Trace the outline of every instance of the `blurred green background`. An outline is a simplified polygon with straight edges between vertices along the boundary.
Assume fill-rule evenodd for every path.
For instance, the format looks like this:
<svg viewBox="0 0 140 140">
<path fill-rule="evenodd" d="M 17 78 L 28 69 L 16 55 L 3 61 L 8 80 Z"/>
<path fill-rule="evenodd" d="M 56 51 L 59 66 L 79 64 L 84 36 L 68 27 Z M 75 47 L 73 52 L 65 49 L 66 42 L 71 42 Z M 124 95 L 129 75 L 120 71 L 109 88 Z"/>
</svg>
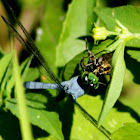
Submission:
<svg viewBox="0 0 140 140">
<path fill-rule="evenodd" d="M 20 20 L 35 41 L 44 57 L 47 59 L 50 66 L 55 72 L 56 51 L 56 47 L 58 44 L 59 40 L 62 30 L 63 23 L 68 9 L 68 6 L 71 2 L 71 0 L 6 0 L 13 9 L 15 11 L 16 15 Z M 123 114 L 119 119 L 124 123 L 125 121 L 125 117 L 132 116 L 135 118 L 134 122 L 136 120 L 140 122 L 139 118 L 140 116 L 140 101 L 139 103 L 140 95 L 140 76 L 139 71 L 140 67 L 140 63 L 133 59 L 132 60 L 126 52 L 125 57 L 127 68 L 125 77 L 124 84 L 121 96 L 114 109 L 110 113 L 106 121 L 110 120 L 110 123 L 103 123 L 110 129 L 116 125 L 114 120 L 109 119 L 115 117 L 118 112 Z M 9 32 L 4 22 L 0 19 L 0 34 L 0 45 L 1 49 L 5 54 L 12 50 L 9 39 Z M 101 0 L 97 2 L 98 7 L 115 7 L 130 4 L 128 5 L 140 6 L 140 1 L 136 0 Z M 101 107 L 102 102 L 98 102 L 101 98 L 100 96 L 94 97 L 94 99 L 90 98 L 86 95 L 78 99 L 81 105 L 88 109 L 90 113 L 90 107 L 92 111 L 91 114 L 95 114 L 95 116 L 98 116 L 99 112 L 98 113 L 92 110 L 96 110 L 96 106 Z M 71 133 L 74 133 L 75 138 L 77 134 L 75 129 L 78 129 L 78 133 L 86 125 L 91 125 L 85 122 L 80 124 L 80 118 L 83 117 L 79 115 L 77 119 L 74 115 L 73 120 L 77 122 L 71 127 L 73 128 Z M 14 24 L 16 25 L 6 9 L 1 1 L 0 6 L 0 14 L 6 17 Z M 20 59 L 23 59 L 24 55 L 22 46 L 15 39 L 15 42 Z M 87 100 L 92 103 L 94 107 L 89 106 L 81 99 L 83 98 Z M 89 126 L 89 128 L 86 132 L 88 131 L 93 132 L 90 128 L 93 128 Z M 127 111 L 123 110 L 124 105 L 127 109 L 128 107 Z M 86 135 L 83 133 L 81 133 L 82 137 Z M 128 114 L 128 109 L 130 111 Z M 45 133 L 41 132 L 43 136 L 43 134 Z M 122 112 L 125 112 L 124 115 Z M 19 30 L 18 28 L 19 32 L 22 32 Z M 100 139 L 102 139 L 102 135 L 101 137 Z M 47 53 L 46 51 L 47 48 Z M 35 132 L 38 133 L 40 132 Z"/>
</svg>

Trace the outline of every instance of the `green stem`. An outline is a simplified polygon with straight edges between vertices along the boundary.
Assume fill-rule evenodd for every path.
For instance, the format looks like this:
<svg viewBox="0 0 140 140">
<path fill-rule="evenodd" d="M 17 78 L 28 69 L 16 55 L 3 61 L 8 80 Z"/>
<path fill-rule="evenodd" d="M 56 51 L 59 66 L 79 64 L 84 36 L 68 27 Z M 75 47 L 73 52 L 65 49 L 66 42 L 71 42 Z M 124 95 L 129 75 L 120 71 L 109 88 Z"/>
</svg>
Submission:
<svg viewBox="0 0 140 140">
<path fill-rule="evenodd" d="M 19 118 L 20 122 L 20 126 L 23 139 L 24 140 L 33 140 L 32 132 L 30 123 L 29 122 L 27 111 L 25 97 L 24 90 L 20 75 L 20 71 L 18 66 L 18 62 L 16 52 L 14 56 L 13 67 L 13 71 L 16 83 L 15 91 L 17 99 L 19 110 L 20 120 Z"/>
</svg>

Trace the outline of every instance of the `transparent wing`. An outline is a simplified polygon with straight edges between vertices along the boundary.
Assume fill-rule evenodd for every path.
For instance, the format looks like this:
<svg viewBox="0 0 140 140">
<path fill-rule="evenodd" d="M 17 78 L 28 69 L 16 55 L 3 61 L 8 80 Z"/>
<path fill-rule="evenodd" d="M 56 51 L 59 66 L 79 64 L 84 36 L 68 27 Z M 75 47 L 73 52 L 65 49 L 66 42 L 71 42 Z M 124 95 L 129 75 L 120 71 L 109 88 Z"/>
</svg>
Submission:
<svg viewBox="0 0 140 140">
<path fill-rule="evenodd" d="M 9 28 L 12 33 L 13 31 L 13 34 L 18 40 L 27 51 L 31 54 L 33 54 L 36 59 L 40 65 L 47 73 L 47 74 L 54 82 L 58 84 L 60 89 L 63 90 L 63 86 L 60 83 L 58 79 L 54 74 L 51 69 L 48 65 L 48 64 L 40 53 L 37 47 L 32 39 L 24 27 L 21 23 L 16 17 L 11 7 L 5 2 L 9 8 L 9 11 L 10 9 L 12 15 L 19 26 L 25 35 L 27 39 L 27 41 L 25 41 L 21 35 L 16 31 L 10 22 L 5 19 L 1 14 L 1 16 L 3 20 Z"/>
</svg>

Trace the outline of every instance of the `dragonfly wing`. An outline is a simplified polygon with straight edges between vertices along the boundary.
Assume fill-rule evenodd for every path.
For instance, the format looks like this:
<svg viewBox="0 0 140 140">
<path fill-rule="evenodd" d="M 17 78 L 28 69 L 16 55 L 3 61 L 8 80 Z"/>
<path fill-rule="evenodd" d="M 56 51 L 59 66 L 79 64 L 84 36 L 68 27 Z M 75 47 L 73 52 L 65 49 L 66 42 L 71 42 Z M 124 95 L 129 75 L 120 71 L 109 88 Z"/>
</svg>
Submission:
<svg viewBox="0 0 140 140">
<path fill-rule="evenodd" d="M 9 28 L 14 35 L 22 45 L 29 53 L 34 55 L 34 56 L 38 62 L 43 68 L 47 73 L 47 74 L 54 82 L 58 84 L 61 90 L 63 90 L 63 86 L 60 83 L 58 79 L 54 74 L 51 69 L 48 65 L 48 64 L 40 53 L 37 47 L 32 39 L 24 27 L 21 23 L 16 17 L 11 7 L 6 3 L 10 10 L 13 16 L 20 28 L 23 32 L 25 35 L 27 39 L 27 41 L 25 41 L 21 35 L 16 31 L 10 22 L 6 20 L 3 16 L 1 16 L 3 20 Z"/>
<path fill-rule="evenodd" d="M 78 77 L 78 76 L 73 78 L 68 81 L 66 81 L 62 82 L 62 85 L 59 81 L 55 76 L 49 67 L 47 63 L 44 59 L 42 55 L 40 53 L 38 49 L 33 42 L 31 45 L 29 42 L 24 41 L 24 39 L 22 37 L 13 27 L 3 16 L 1 16 L 3 20 L 9 28 L 13 33 L 14 35 L 19 41 L 23 46 L 24 47 L 31 51 L 36 58 L 37 56 L 37 59 L 39 62 L 47 72 L 48 76 L 55 82 L 57 83 L 57 88 L 54 88 L 60 91 L 64 91 L 67 92 L 67 93 L 72 95 L 73 99 L 75 99 L 83 95 L 84 95 L 85 91 L 80 87 L 77 81 Z M 42 86 L 44 85 L 37 85 L 36 83 L 31 87 L 30 83 L 28 83 L 24 85 L 28 86 L 27 87 L 32 89 L 34 88 L 38 89 L 35 87 L 41 86 L 38 88 L 42 88 L 41 87 Z M 45 88 L 45 87 L 44 86 L 43 90 Z M 49 87 L 46 88 L 47 90 Z M 51 90 L 51 85 L 50 88 Z"/>
</svg>

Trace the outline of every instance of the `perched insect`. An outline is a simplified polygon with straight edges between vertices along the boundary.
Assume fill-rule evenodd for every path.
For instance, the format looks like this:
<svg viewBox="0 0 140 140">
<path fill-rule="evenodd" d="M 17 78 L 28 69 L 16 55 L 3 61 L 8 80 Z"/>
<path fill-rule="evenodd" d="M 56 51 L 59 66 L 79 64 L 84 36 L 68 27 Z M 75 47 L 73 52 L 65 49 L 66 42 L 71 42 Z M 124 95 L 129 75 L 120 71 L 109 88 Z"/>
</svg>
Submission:
<svg viewBox="0 0 140 140">
<path fill-rule="evenodd" d="M 27 51 L 35 57 L 37 61 L 42 67 L 45 71 L 46 73 L 56 84 L 49 83 L 35 82 L 29 82 L 25 83 L 25 87 L 28 89 L 55 89 L 61 91 L 59 92 L 70 94 L 68 95 L 72 96 L 72 100 L 75 104 L 81 111 L 85 118 L 90 121 L 93 125 L 97 127 L 97 121 L 77 102 L 76 99 L 81 96 L 84 95 L 85 92 L 83 88 L 82 89 L 82 85 L 92 86 L 95 90 L 98 86 L 98 78 L 94 73 L 88 73 L 88 78 L 87 75 L 84 73 L 82 76 L 83 81 L 82 79 L 81 81 L 81 76 L 77 76 L 72 78 L 68 81 L 65 81 L 61 83 L 59 81 L 52 71 L 48 64 L 40 53 L 37 47 L 30 36 L 29 35 L 24 27 L 21 23 L 16 17 L 11 7 L 6 3 L 10 10 L 12 15 L 19 26 L 23 32 L 27 39 L 27 41 L 25 41 L 21 35 L 16 31 L 10 22 L 6 20 L 3 16 L 1 16 L 3 20 L 9 28 L 14 35 L 22 45 L 22 46 L 26 48 Z M 100 126 L 98 129 L 105 135 L 107 136 L 111 134 L 102 126 Z M 86 72 L 88 67 L 91 67 L 90 63 L 89 66 L 85 66 L 85 70 Z M 96 61 L 92 61 L 93 63 Z M 94 63 L 93 65 L 95 65 Z M 89 69 L 88 71 L 89 72 Z"/>
<path fill-rule="evenodd" d="M 84 64 L 84 59 L 86 58 L 82 58 L 81 62 L 80 63 L 81 67 L 83 71 L 91 72 L 97 76 L 103 75 L 106 74 L 108 74 L 106 75 L 110 74 L 111 70 L 112 69 L 109 61 L 111 60 L 107 60 L 111 57 L 110 55 L 112 54 L 105 54 L 101 56 L 98 58 L 92 53 L 90 52 L 92 51 L 87 50 L 88 52 L 88 60 L 87 64 Z"/>
<path fill-rule="evenodd" d="M 88 53 L 88 57 L 83 57 L 80 62 L 81 67 L 83 71 L 83 73 L 81 78 L 85 84 L 87 81 L 89 85 L 90 83 L 90 86 L 93 86 L 96 90 L 99 86 L 99 84 L 103 84 L 103 83 L 99 81 L 99 77 L 102 75 L 109 75 L 111 71 L 112 67 L 111 69 L 111 59 L 110 59 L 112 55 L 111 53 L 107 54 L 105 54 L 99 57 L 99 58 L 95 56 L 92 52 L 88 50 L 87 43 L 87 39 L 86 42 L 86 49 Z M 85 58 L 86 59 L 88 59 L 87 64 L 84 63 Z M 99 51 L 98 55 L 100 53 Z"/>
</svg>

